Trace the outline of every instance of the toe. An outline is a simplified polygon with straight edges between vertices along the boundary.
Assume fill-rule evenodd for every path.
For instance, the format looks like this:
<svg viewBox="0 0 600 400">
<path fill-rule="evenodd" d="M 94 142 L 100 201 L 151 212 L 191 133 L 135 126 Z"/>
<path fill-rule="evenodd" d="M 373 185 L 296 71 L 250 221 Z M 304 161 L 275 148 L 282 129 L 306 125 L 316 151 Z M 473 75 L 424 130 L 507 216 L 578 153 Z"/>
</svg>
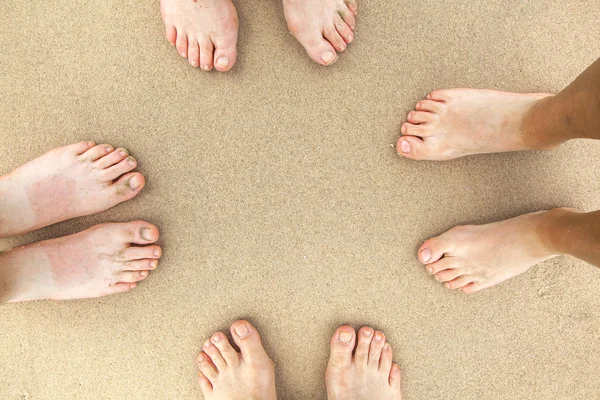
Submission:
<svg viewBox="0 0 600 400">
<path fill-rule="evenodd" d="M 83 142 L 76 143 L 65 147 L 65 150 L 70 153 L 74 155 L 78 156 L 89 150 L 91 148 L 95 146 L 95 143 L 91 141 L 81 141 Z"/>
<path fill-rule="evenodd" d="M 477 292 L 485 288 L 485 287 L 480 284 L 476 282 L 471 282 L 464 286 L 459 289 L 464 293 L 468 294 Z"/>
<path fill-rule="evenodd" d="M 336 27 L 332 26 L 324 29 L 323 35 L 331 44 L 338 52 L 343 52 L 346 48 L 346 43 L 335 28 Z"/>
<path fill-rule="evenodd" d="M 219 350 L 212 342 L 211 339 L 207 339 L 203 346 L 203 351 L 211 358 L 212 362 L 216 367 L 218 371 L 222 371 L 227 368 L 227 364 L 224 359 Z"/>
<path fill-rule="evenodd" d="M 445 283 L 444 286 L 449 289 L 458 289 L 463 287 L 472 282 L 473 282 L 472 278 L 468 276 L 460 276 L 450 281 Z"/>
<path fill-rule="evenodd" d="M 419 160 L 428 159 L 429 151 L 424 141 L 418 137 L 410 136 L 402 136 L 399 140 L 397 146 L 398 154 L 410 159 Z"/>
<path fill-rule="evenodd" d="M 354 329 L 348 326 L 339 327 L 332 338 L 330 343 L 331 351 L 329 362 L 329 367 L 336 369 L 342 369 L 350 366 L 352 359 L 352 352 L 354 348 L 356 337 Z"/>
<path fill-rule="evenodd" d="M 212 362 L 211 358 L 204 352 L 200 352 L 196 360 L 196 363 L 202 374 L 209 380 L 211 384 L 214 383 L 218 376 L 218 373 L 216 368 Z"/>
<path fill-rule="evenodd" d="M 247 321 L 241 320 L 233 323 L 230 329 L 230 331 L 235 342 L 240 349 L 241 353 L 243 359 L 250 360 L 264 361 L 268 356 L 262 345 L 260 336 L 257 330 Z"/>
<path fill-rule="evenodd" d="M 334 24 L 337 32 L 342 38 L 346 44 L 347 44 L 351 43 L 354 37 L 352 30 L 341 17 L 336 18 L 336 19 Z"/>
<path fill-rule="evenodd" d="M 402 135 L 408 136 L 423 137 L 427 137 L 432 135 L 432 131 L 429 127 L 425 125 L 421 125 L 409 122 L 405 122 L 401 127 L 401 131 Z"/>
<path fill-rule="evenodd" d="M 177 35 L 177 31 L 175 27 L 176 26 L 170 25 L 172 24 L 167 24 L 166 27 L 166 37 L 169 42 L 173 45 L 175 46 L 176 42 Z"/>
<path fill-rule="evenodd" d="M 447 282 L 452 280 L 456 278 L 461 275 L 462 275 L 462 271 L 458 269 L 448 269 L 441 271 L 434 275 L 435 279 L 439 282 Z"/>
<path fill-rule="evenodd" d="M 94 167 L 98 169 L 105 169 L 110 167 L 120 162 L 128 156 L 129 154 L 127 150 L 122 148 L 119 148 L 100 158 L 94 162 Z"/>
<path fill-rule="evenodd" d="M 235 366 L 239 365 L 240 360 L 239 355 L 234 349 L 225 335 L 220 332 L 216 332 L 211 338 L 212 343 L 217 347 L 228 366 Z"/>
<path fill-rule="evenodd" d="M 116 279 L 117 282 L 127 283 L 131 283 L 138 282 L 144 279 L 149 275 L 149 271 L 122 271 L 117 274 Z"/>
<path fill-rule="evenodd" d="M 186 33 L 178 30 L 177 34 L 176 43 L 176 47 L 178 52 L 183 58 L 187 58 L 188 42 L 188 38 Z"/>
<path fill-rule="evenodd" d="M 188 62 L 194 67 L 198 67 L 200 62 L 200 58 L 199 47 L 197 42 L 196 39 L 191 39 L 190 38 L 187 52 L 188 56 Z"/>
<path fill-rule="evenodd" d="M 394 363 L 393 362 L 390 374 L 389 382 L 391 387 L 395 390 L 397 390 L 398 394 L 400 393 L 401 385 L 401 372 L 400 367 L 398 364 Z"/>
<path fill-rule="evenodd" d="M 162 249 L 157 245 L 152 245 L 150 246 L 132 246 L 123 251 L 122 255 L 123 261 L 127 261 L 149 259 L 159 259 L 162 254 Z"/>
<path fill-rule="evenodd" d="M 387 343 L 386 343 L 383 348 L 380 361 L 379 368 L 380 371 L 384 371 L 388 373 L 390 372 L 392 366 L 393 358 L 393 354 L 391 346 Z"/>
<path fill-rule="evenodd" d="M 102 172 L 102 177 L 106 182 L 115 180 L 120 176 L 134 169 L 137 165 L 137 161 L 133 156 L 128 156 L 120 162 L 108 168 L 104 169 L 103 174 Z"/>
<path fill-rule="evenodd" d="M 130 199 L 136 196 L 143 188 L 145 184 L 145 179 L 141 173 L 137 172 L 133 173 L 130 173 L 122 176 L 118 181 L 114 182 L 111 186 L 114 192 L 114 198 L 120 201 L 125 201 Z"/>
<path fill-rule="evenodd" d="M 355 15 L 347 6 L 339 11 L 339 15 L 346 24 L 351 30 L 354 30 L 356 25 Z"/>
<path fill-rule="evenodd" d="M 369 350 L 373 336 L 374 331 L 372 328 L 365 326 L 360 329 L 358 333 L 357 340 L 357 344 L 355 354 L 355 362 L 360 365 L 366 365 L 368 361 Z"/>
<path fill-rule="evenodd" d="M 214 49 L 212 42 L 207 39 L 203 39 L 205 40 L 200 40 L 199 44 L 200 54 L 200 66 L 202 70 L 208 71 L 213 68 L 213 59 L 214 57 L 213 53 Z"/>
<path fill-rule="evenodd" d="M 338 58 L 336 51 L 328 41 L 324 39 L 322 34 L 318 31 L 314 30 L 311 31 L 307 30 L 303 24 L 290 23 L 288 26 L 291 32 L 305 49 L 309 57 L 318 63 L 325 66 L 333 64 Z"/>
<path fill-rule="evenodd" d="M 233 32 L 225 33 L 221 36 L 217 36 L 211 38 L 215 48 L 213 62 L 216 69 L 221 72 L 225 72 L 230 70 L 236 62 L 237 55 L 237 51 L 236 47 L 237 43 L 237 29 Z"/>
<path fill-rule="evenodd" d="M 121 282 L 110 285 L 107 289 L 106 292 L 102 294 L 104 296 L 112 294 L 121 293 L 127 292 L 135 288 L 138 285 L 135 283 L 130 283 Z"/>
<path fill-rule="evenodd" d="M 347 7 L 348 7 L 355 16 L 357 15 L 358 7 L 356 0 L 345 0 L 345 3 Z"/>
<path fill-rule="evenodd" d="M 156 269 L 158 265 L 158 259 L 134 259 L 128 261 L 124 263 L 123 269 L 129 271 L 144 271 L 144 270 L 148 271 Z"/>
<path fill-rule="evenodd" d="M 444 257 L 432 263 L 426 265 L 426 269 L 431 275 L 435 275 L 441 271 L 457 267 L 455 259 L 452 257 Z M 420 258 L 427 256 L 427 252 L 423 254 L 421 251 Z"/>
<path fill-rule="evenodd" d="M 154 225 L 144 221 L 131 221 L 133 222 L 118 224 L 113 224 L 114 230 L 119 234 L 121 239 L 124 243 L 147 244 L 155 242 L 159 237 L 159 233 L 158 228 Z"/>
<path fill-rule="evenodd" d="M 79 156 L 83 159 L 89 161 L 95 161 L 100 158 L 112 152 L 115 149 L 111 145 L 107 144 L 100 144 L 102 145 L 97 145 L 90 148 Z"/>
<path fill-rule="evenodd" d="M 421 100 L 416 104 L 415 109 L 419 111 L 425 111 L 434 113 L 438 114 L 442 114 L 445 110 L 445 104 L 441 102 L 437 101 L 429 100 Z"/>
<path fill-rule="evenodd" d="M 419 111 L 410 111 L 407 117 L 407 121 L 408 121 L 413 124 L 417 124 L 434 122 L 436 120 L 437 116 L 437 115 L 429 112 Z"/>
<path fill-rule="evenodd" d="M 435 90 L 428 94 L 426 98 L 429 100 L 440 101 L 444 102 L 450 99 L 448 91 L 444 90 Z"/>
<path fill-rule="evenodd" d="M 454 251 L 454 246 L 451 240 L 448 240 L 444 234 L 427 240 L 422 244 L 418 252 L 419 259 L 422 263 L 427 264 L 435 262 L 439 260 L 445 253 Z M 436 273 L 437 271 L 432 272 Z"/>
<path fill-rule="evenodd" d="M 202 372 L 198 372 L 198 382 L 199 384 L 204 397 L 207 398 L 212 393 L 213 389 L 212 385 L 208 379 Z"/>
<path fill-rule="evenodd" d="M 370 346 L 368 364 L 369 366 L 378 368 L 380 363 L 381 353 L 385 344 L 385 336 L 381 331 L 376 331 Z"/>
</svg>

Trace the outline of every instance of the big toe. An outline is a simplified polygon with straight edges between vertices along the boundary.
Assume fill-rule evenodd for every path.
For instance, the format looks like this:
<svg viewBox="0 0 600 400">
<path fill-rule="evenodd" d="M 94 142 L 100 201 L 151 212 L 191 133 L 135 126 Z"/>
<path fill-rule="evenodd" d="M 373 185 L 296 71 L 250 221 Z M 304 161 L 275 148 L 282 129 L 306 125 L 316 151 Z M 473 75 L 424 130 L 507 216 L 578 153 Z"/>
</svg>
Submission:
<svg viewBox="0 0 600 400">
<path fill-rule="evenodd" d="M 214 57 L 213 62 L 215 69 L 221 72 L 226 72 L 230 70 L 236 62 L 237 56 L 237 28 L 231 28 L 230 31 L 226 32 L 221 35 L 211 38 L 214 45 Z"/>
<path fill-rule="evenodd" d="M 354 328 L 347 326 L 342 326 L 335 331 L 330 343 L 330 349 L 331 353 L 328 367 L 333 369 L 344 368 L 350 365 L 352 361 L 352 354 L 356 340 L 356 334 Z"/>
<path fill-rule="evenodd" d="M 244 359 L 255 361 L 265 361 L 269 358 L 262 344 L 260 336 L 255 327 L 247 321 L 243 320 L 240 320 L 233 323 L 230 329 L 230 331 L 235 342 L 241 351 L 242 357 Z"/>
<path fill-rule="evenodd" d="M 292 33 L 305 49 L 309 57 L 319 64 L 326 66 L 333 64 L 338 58 L 338 56 L 335 49 L 329 41 L 325 39 L 321 33 L 317 30 L 311 31 L 307 28 L 301 25 L 291 25 L 290 30 Z M 342 39 L 339 43 L 343 43 Z"/>
<path fill-rule="evenodd" d="M 110 200 L 114 203 L 111 206 L 127 200 L 131 199 L 139 194 L 145 185 L 145 178 L 140 172 L 134 172 L 123 175 L 115 182 L 110 185 L 111 190 L 110 195 Z"/>
</svg>

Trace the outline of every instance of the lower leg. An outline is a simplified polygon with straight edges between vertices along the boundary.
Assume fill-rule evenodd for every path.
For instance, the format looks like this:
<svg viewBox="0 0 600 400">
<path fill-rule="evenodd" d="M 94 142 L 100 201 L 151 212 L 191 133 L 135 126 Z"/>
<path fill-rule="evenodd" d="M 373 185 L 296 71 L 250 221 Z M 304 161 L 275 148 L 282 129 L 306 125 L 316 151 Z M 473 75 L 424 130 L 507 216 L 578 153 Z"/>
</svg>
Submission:
<svg viewBox="0 0 600 400">
<path fill-rule="evenodd" d="M 595 212 L 583 213 L 568 209 L 556 209 L 548 212 L 547 238 L 551 246 L 555 249 L 557 253 L 570 255 L 585 261 L 600 268 L 600 210 Z"/>
</svg>

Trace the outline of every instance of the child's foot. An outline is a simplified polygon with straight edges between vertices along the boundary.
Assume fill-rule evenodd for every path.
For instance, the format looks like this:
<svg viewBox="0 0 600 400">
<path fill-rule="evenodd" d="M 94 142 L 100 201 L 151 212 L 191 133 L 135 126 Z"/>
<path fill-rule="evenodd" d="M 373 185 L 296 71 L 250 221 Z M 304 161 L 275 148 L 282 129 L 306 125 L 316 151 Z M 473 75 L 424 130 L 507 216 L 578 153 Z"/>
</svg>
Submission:
<svg viewBox="0 0 600 400">
<path fill-rule="evenodd" d="M 381 331 L 375 331 L 369 327 L 360 328 L 357 339 L 353 328 L 346 326 L 341 326 L 335 333 L 331 341 L 331 354 L 326 373 L 326 381 L 328 400 L 401 400 L 401 375 L 399 365 L 393 362 L 392 350 L 389 344 L 385 343 L 385 337 Z M 357 341 L 356 350 L 353 357 L 353 350 Z"/>
<path fill-rule="evenodd" d="M 426 265 L 428 272 L 450 289 L 459 289 L 465 293 L 472 293 L 493 286 L 525 272 L 536 264 L 560 254 L 552 249 L 551 240 L 546 238 L 548 231 L 548 222 L 551 217 L 550 213 L 560 212 L 560 208 L 549 212 L 545 211 L 527 214 L 510 219 L 485 225 L 457 226 L 439 236 L 427 240 L 420 248 L 418 254 L 419 260 Z"/>
<path fill-rule="evenodd" d="M 357 12 L 357 5 L 356 0 L 283 0 L 284 11 L 289 30 L 304 47 L 310 58 L 322 65 L 331 65 L 338 59 L 337 52 L 343 52 L 349 43 L 354 39 L 355 19 Z"/>
<path fill-rule="evenodd" d="M 397 144 L 397 153 L 405 157 L 417 160 L 447 160 L 473 154 L 501 152 L 534 149 L 525 143 L 522 127 L 525 117 L 535 104 L 541 99 L 552 95 L 543 93 L 529 94 L 513 93 L 489 90 L 465 89 L 436 90 L 428 95 L 426 100 L 419 101 L 414 110 L 408 114 L 407 122 L 402 125 L 401 130 L 402 135 Z"/>
<path fill-rule="evenodd" d="M 7 251 L 0 255 L 0 302 L 11 302 L 46 299 L 61 300 L 92 298 L 132 290 L 137 282 L 146 278 L 151 270 L 155 269 L 162 250 L 158 245 L 149 245 L 157 240 L 159 235 L 158 229 L 153 225 L 143 221 L 135 221 L 130 223 L 116 224 L 103 224 L 75 234 L 55 239 L 43 241 Z"/>
<path fill-rule="evenodd" d="M 160 4 L 162 17 L 166 27 L 166 36 L 170 43 L 176 46 L 178 53 L 187 60 L 194 68 L 199 66 L 204 70 L 211 70 L 214 66 L 218 71 L 225 72 L 230 70 L 236 61 L 237 53 L 238 18 L 236 10 L 231 0 L 161 0 Z"/>
<path fill-rule="evenodd" d="M 68 146 L 56 148 L 0 178 L 0 237 L 14 236 L 47 226 L 68 219 L 101 212 L 135 196 L 141 191 L 145 182 L 144 177 L 139 173 L 127 173 L 136 167 L 137 161 L 124 149 L 115 149 L 109 145 L 96 145 L 92 142 L 82 142 Z"/>
<path fill-rule="evenodd" d="M 199 381 L 205 400 L 276 400 L 275 376 L 273 363 L 263 348 L 258 332 L 249 322 L 241 320 L 233 323 L 230 330 L 232 336 L 241 353 L 236 352 L 224 334 L 219 331 L 204 343 L 202 352 L 198 355 L 197 364 L 200 370 Z"/>
</svg>

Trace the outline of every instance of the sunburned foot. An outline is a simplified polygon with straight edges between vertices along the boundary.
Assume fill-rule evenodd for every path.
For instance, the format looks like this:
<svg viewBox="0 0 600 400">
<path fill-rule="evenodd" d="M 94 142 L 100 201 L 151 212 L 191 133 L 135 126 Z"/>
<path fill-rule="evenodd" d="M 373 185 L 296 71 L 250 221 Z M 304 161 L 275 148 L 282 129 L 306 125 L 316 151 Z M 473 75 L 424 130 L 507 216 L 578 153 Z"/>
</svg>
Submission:
<svg viewBox="0 0 600 400">
<path fill-rule="evenodd" d="M 200 370 L 199 377 L 199 383 L 205 400 L 276 400 L 276 393 L 273 363 L 262 346 L 260 337 L 257 331 L 249 322 L 241 320 L 233 323 L 230 330 L 232 336 L 241 353 L 236 352 L 223 333 L 217 332 L 203 344 L 203 351 L 198 355 L 197 364 Z"/>
<path fill-rule="evenodd" d="M 326 381 L 328 400 L 401 400 L 401 373 L 398 364 L 393 363 L 393 356 L 391 347 L 386 342 L 385 337 L 381 331 L 375 331 L 369 327 L 360 328 L 357 339 L 354 329 L 347 326 L 341 326 L 335 333 L 331 341 L 331 354 L 326 373 Z M 353 351 L 357 342 L 354 356 Z"/>
<path fill-rule="evenodd" d="M 337 52 L 343 52 L 354 38 L 355 18 L 357 11 L 357 4 L 355 0 L 283 0 L 283 6 L 289 30 L 304 47 L 310 58 L 322 65 L 331 65 L 338 59 Z"/>
<path fill-rule="evenodd" d="M 522 215 L 511 219 L 484 225 L 468 226 L 457 226 L 439 236 L 427 240 L 420 248 L 418 253 L 419 259 L 434 278 L 450 289 L 459 289 L 465 293 L 472 293 L 493 286 L 525 272 L 534 265 L 558 255 L 547 236 L 549 222 L 560 209 Z"/>
<path fill-rule="evenodd" d="M 236 10 L 231 0 L 161 0 L 160 5 L 162 17 L 166 27 L 166 36 L 170 43 L 176 46 L 178 53 L 188 61 L 194 68 L 199 66 L 204 70 L 211 70 L 214 66 L 218 71 L 225 72 L 230 70 L 236 61 L 237 53 L 238 18 Z"/>
<path fill-rule="evenodd" d="M 145 182 L 144 177 L 139 173 L 127 173 L 136 167 L 137 161 L 124 149 L 115 149 L 109 145 L 96 145 L 92 142 L 82 142 L 68 146 L 56 148 L 0 178 L 0 237 L 14 236 L 47 226 L 67 219 L 101 212 L 135 196 L 142 190 Z"/>
<path fill-rule="evenodd" d="M 0 255 L 0 302 L 11 302 L 46 299 L 61 300 L 92 298 L 128 291 L 135 288 L 137 282 L 146 278 L 151 270 L 155 269 L 162 250 L 158 245 L 150 245 L 158 239 L 159 233 L 154 225 L 141 221 L 120 224 L 102 224 L 76 234 L 32 244 L 5 252 Z"/>
<path fill-rule="evenodd" d="M 525 119 L 532 108 L 539 100 L 552 95 L 543 93 L 529 94 L 513 93 L 489 90 L 465 89 L 436 90 L 428 95 L 426 100 L 419 101 L 414 110 L 408 114 L 407 122 L 402 125 L 401 130 L 402 135 L 397 144 L 397 153 L 405 157 L 417 160 L 447 160 L 473 154 L 539 149 L 528 144 L 524 127 Z"/>
</svg>

